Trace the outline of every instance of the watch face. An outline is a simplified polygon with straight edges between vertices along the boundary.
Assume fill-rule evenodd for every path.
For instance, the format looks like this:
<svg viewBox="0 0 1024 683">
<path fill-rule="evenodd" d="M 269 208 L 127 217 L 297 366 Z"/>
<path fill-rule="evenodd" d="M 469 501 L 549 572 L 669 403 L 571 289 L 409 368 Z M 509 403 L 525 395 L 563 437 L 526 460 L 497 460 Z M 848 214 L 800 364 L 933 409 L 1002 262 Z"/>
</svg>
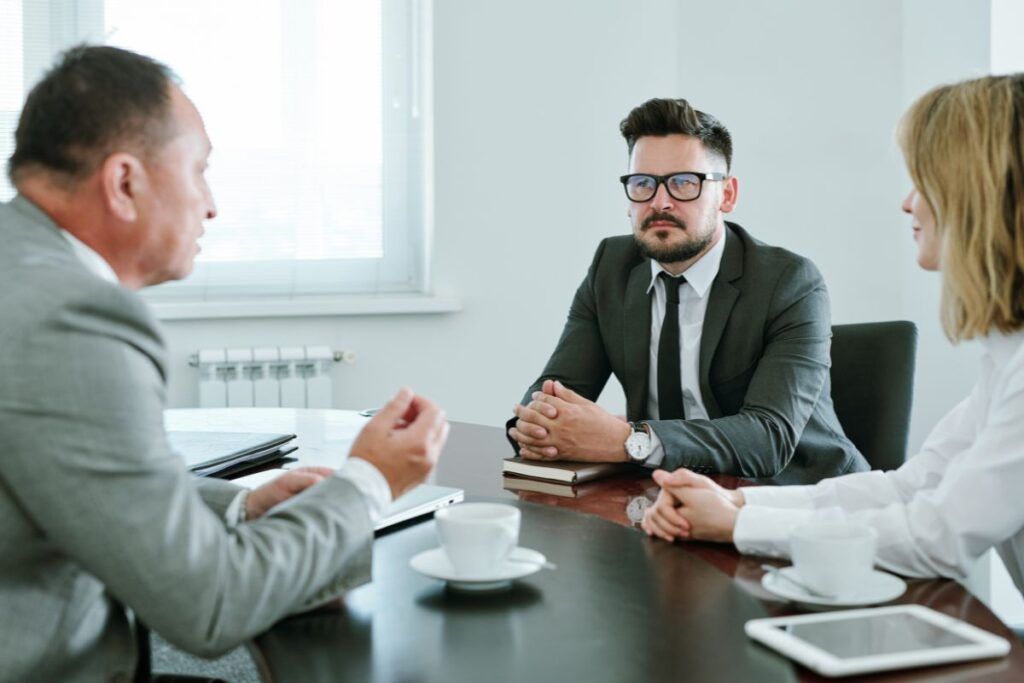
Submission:
<svg viewBox="0 0 1024 683">
<path fill-rule="evenodd" d="M 627 516 L 630 521 L 635 524 L 642 522 L 646 510 L 653 502 L 644 496 L 637 496 L 629 500 L 626 509 Z"/>
<path fill-rule="evenodd" d="M 632 459 L 640 461 L 645 460 L 650 453 L 651 448 L 650 441 L 650 436 L 645 432 L 634 432 L 628 438 L 625 445 L 627 453 Z"/>
</svg>

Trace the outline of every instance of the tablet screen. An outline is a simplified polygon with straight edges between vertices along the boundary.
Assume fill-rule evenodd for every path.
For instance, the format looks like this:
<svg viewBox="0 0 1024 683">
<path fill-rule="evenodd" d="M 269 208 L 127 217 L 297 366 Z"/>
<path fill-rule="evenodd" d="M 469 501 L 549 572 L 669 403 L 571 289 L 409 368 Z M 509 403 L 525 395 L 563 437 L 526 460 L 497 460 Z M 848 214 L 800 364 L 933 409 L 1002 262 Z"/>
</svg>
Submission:
<svg viewBox="0 0 1024 683">
<path fill-rule="evenodd" d="M 777 628 L 842 659 L 876 655 L 891 654 L 972 644 L 973 641 L 907 613 L 891 613 L 877 615 L 852 617 L 811 623 L 783 625 Z"/>
</svg>

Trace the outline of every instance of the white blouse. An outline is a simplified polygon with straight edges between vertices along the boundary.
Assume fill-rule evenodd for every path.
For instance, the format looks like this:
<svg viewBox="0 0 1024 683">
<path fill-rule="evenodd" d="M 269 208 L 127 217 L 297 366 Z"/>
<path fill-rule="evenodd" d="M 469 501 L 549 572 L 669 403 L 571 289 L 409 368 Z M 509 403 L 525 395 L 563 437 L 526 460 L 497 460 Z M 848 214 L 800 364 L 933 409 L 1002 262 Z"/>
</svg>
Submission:
<svg viewBox="0 0 1024 683">
<path fill-rule="evenodd" d="M 752 487 L 743 489 L 746 503 L 739 512 L 733 541 L 741 553 L 788 557 L 788 530 L 808 520 L 849 520 L 869 524 L 879 533 L 877 562 L 880 567 L 908 576 L 964 578 L 980 556 L 995 545 L 1018 589 L 1024 592 L 1024 330 L 1007 335 L 993 334 L 981 341 L 985 348 L 981 375 L 971 394 L 937 424 L 918 454 L 894 472 L 861 472 L 829 479 L 812 486 Z"/>
</svg>

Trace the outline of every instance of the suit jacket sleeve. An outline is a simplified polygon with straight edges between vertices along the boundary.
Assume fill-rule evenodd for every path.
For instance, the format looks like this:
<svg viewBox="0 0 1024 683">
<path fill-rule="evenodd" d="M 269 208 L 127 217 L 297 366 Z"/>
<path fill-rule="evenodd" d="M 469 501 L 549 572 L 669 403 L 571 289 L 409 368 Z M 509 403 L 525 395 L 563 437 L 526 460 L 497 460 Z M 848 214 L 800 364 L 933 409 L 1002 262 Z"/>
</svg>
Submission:
<svg viewBox="0 0 1024 683">
<path fill-rule="evenodd" d="M 819 271 L 808 259 L 798 259 L 781 273 L 769 302 L 763 355 L 754 366 L 742 405 L 737 414 L 709 420 L 686 420 L 648 421 L 666 449 L 661 466 L 669 470 L 684 466 L 696 470 L 726 473 L 748 478 L 768 478 L 778 476 L 789 462 L 827 381 L 830 365 L 830 310 L 827 290 Z"/>
<path fill-rule="evenodd" d="M 228 508 L 243 487 L 221 479 L 202 477 L 195 477 L 195 484 L 200 497 L 208 507 L 220 517 L 224 517 Z"/>
<path fill-rule="evenodd" d="M 163 428 L 164 389 L 162 343 L 143 305 L 112 286 L 100 293 L 90 291 L 42 316 L 38 322 L 5 339 L 5 357 L 22 359 L 4 379 L 8 386 L 0 395 L 0 441 L 4 458 L 1 484 L 57 551 L 97 578 L 117 600 L 132 608 L 145 623 L 181 648 L 207 657 L 221 653 L 262 631 L 302 605 L 312 604 L 369 579 L 372 526 L 360 493 L 343 478 L 330 477 L 280 505 L 263 518 L 228 530 L 221 516 L 235 485 L 198 481 L 170 449 Z"/>
<path fill-rule="evenodd" d="M 597 306 L 595 298 L 595 277 L 606 246 L 606 240 L 600 243 L 587 274 L 574 296 L 567 319 L 560 338 L 540 377 L 529 387 L 522 399 L 523 406 L 529 403 L 533 392 L 539 390 L 546 379 L 557 380 L 593 402 L 599 397 L 611 373 L 610 363 L 605 352 L 603 339 L 598 323 Z M 514 426 L 517 418 L 513 417 L 506 424 L 506 429 Z M 510 438 L 514 450 L 518 455 L 518 445 Z"/>
</svg>

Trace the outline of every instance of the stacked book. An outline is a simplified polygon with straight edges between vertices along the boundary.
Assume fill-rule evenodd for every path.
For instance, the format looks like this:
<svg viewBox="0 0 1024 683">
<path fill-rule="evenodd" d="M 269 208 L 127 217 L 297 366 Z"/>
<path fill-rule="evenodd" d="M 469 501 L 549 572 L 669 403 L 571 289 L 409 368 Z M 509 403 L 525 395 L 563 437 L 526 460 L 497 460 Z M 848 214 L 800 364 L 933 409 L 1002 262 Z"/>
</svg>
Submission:
<svg viewBox="0 0 1024 683">
<path fill-rule="evenodd" d="M 600 463 L 586 462 L 529 460 L 521 457 L 514 457 L 503 460 L 503 485 L 505 489 L 513 491 L 528 491 L 566 497 L 576 498 L 586 494 L 589 488 L 581 485 L 600 479 L 635 470 L 636 466 L 626 463 Z"/>
</svg>

